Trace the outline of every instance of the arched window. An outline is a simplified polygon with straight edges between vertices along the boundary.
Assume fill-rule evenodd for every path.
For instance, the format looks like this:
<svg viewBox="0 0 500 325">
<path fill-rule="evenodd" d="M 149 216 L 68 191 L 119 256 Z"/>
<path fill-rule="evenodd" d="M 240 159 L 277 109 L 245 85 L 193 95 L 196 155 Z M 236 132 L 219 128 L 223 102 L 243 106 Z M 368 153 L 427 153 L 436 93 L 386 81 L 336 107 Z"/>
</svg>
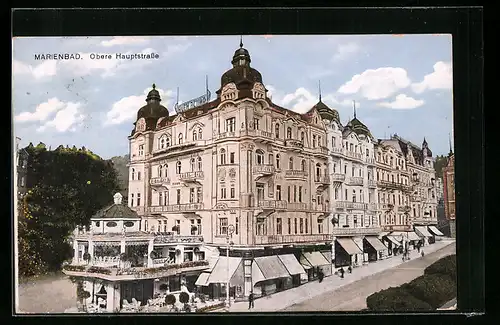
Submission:
<svg viewBox="0 0 500 325">
<path fill-rule="evenodd" d="M 193 130 L 193 141 L 196 141 L 197 139 L 197 131 L 195 130 Z"/>
<path fill-rule="evenodd" d="M 293 170 L 293 157 L 290 157 L 289 160 L 289 170 Z"/>
<path fill-rule="evenodd" d="M 276 123 L 275 128 L 275 137 L 278 138 L 280 137 L 280 124 L 278 123 Z"/>
<path fill-rule="evenodd" d="M 181 133 L 179 133 L 178 138 L 178 144 L 182 144 L 183 142 L 183 134 Z"/>
<path fill-rule="evenodd" d="M 264 153 L 261 149 L 257 149 L 259 150 L 256 150 L 256 164 L 259 165 L 263 165 L 264 163 Z"/>
<path fill-rule="evenodd" d="M 168 177 L 168 166 L 166 163 L 163 167 L 164 177 Z"/>
<path fill-rule="evenodd" d="M 268 164 L 271 165 L 273 164 L 273 154 L 270 153 L 268 156 Z"/>
<path fill-rule="evenodd" d="M 292 137 L 292 131 L 291 127 L 287 127 L 287 139 L 291 139 Z"/>
<path fill-rule="evenodd" d="M 177 161 L 176 166 L 176 173 L 179 174 L 181 173 L 181 162 L 179 161 Z"/>
<path fill-rule="evenodd" d="M 202 159 L 203 158 L 199 157 L 197 159 L 198 166 L 198 170 L 201 171 L 202 171 Z"/>
<path fill-rule="evenodd" d="M 202 140 L 203 136 L 202 138 L 202 130 L 200 127 L 198 130 L 198 140 Z"/>
<path fill-rule="evenodd" d="M 139 170 L 137 173 L 137 180 L 141 180 L 141 173 Z"/>
<path fill-rule="evenodd" d="M 355 195 L 356 191 L 354 190 L 353 189 L 352 196 L 352 202 L 354 202 L 355 204 L 356 200 L 356 193 Z"/>
<path fill-rule="evenodd" d="M 225 165 L 226 163 L 226 153 L 225 149 L 221 149 L 220 152 L 220 163 L 221 165 Z"/>
<path fill-rule="evenodd" d="M 321 174 L 321 166 L 318 162 L 316 165 L 316 176 L 318 182 Z"/>
<path fill-rule="evenodd" d="M 159 149 L 165 149 L 166 147 L 166 141 L 167 137 L 164 135 L 163 134 L 160 138 L 159 145 Z"/>
<path fill-rule="evenodd" d="M 195 171 L 195 159 L 193 158 L 191 158 L 190 163 L 191 171 Z"/>
<path fill-rule="evenodd" d="M 166 147 L 170 147 L 171 140 L 170 137 L 167 136 L 166 139 Z"/>
<path fill-rule="evenodd" d="M 280 156 L 278 153 L 276 156 L 276 168 L 279 169 L 280 169 Z"/>
<path fill-rule="evenodd" d="M 131 179 L 134 180 L 135 178 L 135 170 L 136 169 L 132 168 L 131 173 Z"/>
<path fill-rule="evenodd" d="M 366 157 L 369 157 L 369 149 L 366 149 Z"/>
<path fill-rule="evenodd" d="M 301 170 L 305 172 L 306 170 L 306 161 L 305 159 L 301 161 Z"/>
<path fill-rule="evenodd" d="M 305 140 L 305 133 L 303 132 L 301 132 L 301 142 L 304 146 L 305 142 L 304 144 Z"/>
<path fill-rule="evenodd" d="M 162 177 L 163 175 L 162 176 L 163 172 L 163 167 L 164 166 L 160 165 L 158 167 L 158 177 Z"/>
</svg>

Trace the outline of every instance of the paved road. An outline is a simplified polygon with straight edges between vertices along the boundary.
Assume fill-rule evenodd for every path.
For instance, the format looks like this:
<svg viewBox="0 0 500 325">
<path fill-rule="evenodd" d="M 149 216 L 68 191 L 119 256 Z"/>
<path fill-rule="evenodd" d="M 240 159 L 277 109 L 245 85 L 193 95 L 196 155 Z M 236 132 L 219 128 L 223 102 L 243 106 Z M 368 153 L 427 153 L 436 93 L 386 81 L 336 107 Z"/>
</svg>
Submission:
<svg viewBox="0 0 500 325">
<path fill-rule="evenodd" d="M 18 290 L 19 294 L 19 305 L 16 311 L 19 313 L 62 313 L 67 309 L 76 306 L 76 285 L 71 282 L 68 277 L 61 273 L 42 277 L 38 279 L 24 282 L 19 284 Z"/>
<path fill-rule="evenodd" d="M 352 311 L 361 310 L 367 308 L 366 303 L 366 298 L 371 294 L 390 287 L 394 287 L 410 281 L 423 274 L 425 268 L 439 259 L 448 255 L 455 254 L 456 250 L 456 245 L 454 244 L 418 259 L 412 260 L 398 266 L 373 275 L 339 288 L 319 295 L 300 303 L 288 307 L 280 311 Z"/>
</svg>

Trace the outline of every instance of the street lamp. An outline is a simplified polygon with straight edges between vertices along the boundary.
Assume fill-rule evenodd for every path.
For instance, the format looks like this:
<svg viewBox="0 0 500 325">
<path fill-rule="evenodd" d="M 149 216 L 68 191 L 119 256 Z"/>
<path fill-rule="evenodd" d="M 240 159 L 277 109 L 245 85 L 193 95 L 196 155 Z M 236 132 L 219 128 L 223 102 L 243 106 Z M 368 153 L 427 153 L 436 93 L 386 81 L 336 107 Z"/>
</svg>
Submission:
<svg viewBox="0 0 500 325">
<path fill-rule="evenodd" d="M 231 241 L 232 235 L 235 229 L 236 228 L 232 225 L 228 225 L 228 229 L 227 231 L 228 233 L 226 237 L 226 241 L 227 245 L 226 247 L 227 265 L 227 274 L 226 295 L 226 302 L 228 309 L 230 306 L 230 299 L 229 294 L 230 282 L 230 278 L 229 257 L 229 251 L 230 247 L 233 243 Z"/>
</svg>

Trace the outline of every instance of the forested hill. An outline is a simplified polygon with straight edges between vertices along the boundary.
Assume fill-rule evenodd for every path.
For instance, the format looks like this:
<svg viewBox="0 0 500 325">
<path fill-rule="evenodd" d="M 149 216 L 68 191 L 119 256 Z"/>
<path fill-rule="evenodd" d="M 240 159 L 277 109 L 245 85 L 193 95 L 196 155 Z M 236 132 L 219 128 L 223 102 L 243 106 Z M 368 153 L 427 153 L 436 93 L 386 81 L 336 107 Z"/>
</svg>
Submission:
<svg viewBox="0 0 500 325">
<path fill-rule="evenodd" d="M 110 159 L 113 163 L 113 165 L 117 173 L 118 180 L 120 187 L 121 191 L 120 191 L 124 198 L 128 198 L 128 187 L 129 173 L 127 165 L 129 161 L 129 154 L 122 156 L 117 156 L 113 157 Z"/>
</svg>

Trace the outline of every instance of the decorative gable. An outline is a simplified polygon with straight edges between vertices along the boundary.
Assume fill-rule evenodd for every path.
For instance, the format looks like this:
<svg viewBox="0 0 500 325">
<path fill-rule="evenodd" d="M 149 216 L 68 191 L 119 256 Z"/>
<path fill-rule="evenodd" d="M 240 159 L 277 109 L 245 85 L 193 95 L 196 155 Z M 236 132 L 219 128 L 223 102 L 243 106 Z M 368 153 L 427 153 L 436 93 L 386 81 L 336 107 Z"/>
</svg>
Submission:
<svg viewBox="0 0 500 325">
<path fill-rule="evenodd" d="M 265 88 L 261 83 L 256 82 L 252 90 L 252 95 L 254 99 L 263 99 L 266 97 Z"/>
<path fill-rule="evenodd" d="M 238 91 L 235 84 L 234 83 L 230 83 L 226 85 L 225 85 L 222 90 L 221 93 L 221 99 L 222 101 L 229 100 L 236 100 Z"/>
</svg>

